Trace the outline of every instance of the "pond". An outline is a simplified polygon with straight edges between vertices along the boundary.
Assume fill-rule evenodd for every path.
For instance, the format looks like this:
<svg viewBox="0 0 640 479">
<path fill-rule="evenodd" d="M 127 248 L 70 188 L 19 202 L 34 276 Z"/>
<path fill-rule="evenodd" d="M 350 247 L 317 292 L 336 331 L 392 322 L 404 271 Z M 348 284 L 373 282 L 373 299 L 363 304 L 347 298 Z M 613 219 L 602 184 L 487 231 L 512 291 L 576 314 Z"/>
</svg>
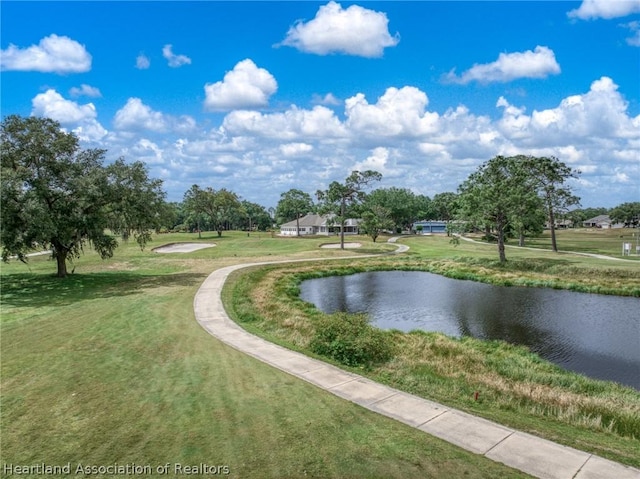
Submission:
<svg viewBox="0 0 640 479">
<path fill-rule="evenodd" d="M 384 329 L 438 331 L 454 337 L 469 336 L 482 339 L 498 339 L 525 346 L 542 357 L 562 367 L 594 378 L 614 381 L 640 389 L 640 298 L 590 294 L 545 288 L 503 287 L 470 281 L 456 280 L 425 272 L 384 271 L 363 273 L 346 276 L 334 276 L 304 281 L 301 285 L 301 298 L 327 313 L 339 311 L 367 313 L 375 326 Z"/>
</svg>

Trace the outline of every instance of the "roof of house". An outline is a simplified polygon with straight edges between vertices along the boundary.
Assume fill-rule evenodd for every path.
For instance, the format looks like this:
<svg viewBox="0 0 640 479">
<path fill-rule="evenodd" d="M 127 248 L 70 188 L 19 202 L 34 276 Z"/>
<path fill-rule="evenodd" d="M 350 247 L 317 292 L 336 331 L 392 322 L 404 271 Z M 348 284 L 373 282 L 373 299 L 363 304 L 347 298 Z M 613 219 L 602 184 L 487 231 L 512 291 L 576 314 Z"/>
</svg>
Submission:
<svg viewBox="0 0 640 479">
<path fill-rule="evenodd" d="M 313 214 L 308 214 L 298 219 L 300 220 L 293 220 L 289 222 L 282 224 L 281 227 L 294 227 L 298 225 L 301 227 L 317 226 L 321 226 L 324 221 L 323 217 L 321 215 Z"/>
<path fill-rule="evenodd" d="M 303 217 L 299 218 L 298 222 L 295 220 L 282 224 L 281 227 L 296 227 L 299 222 L 299 227 L 311 227 L 330 226 L 336 223 L 331 221 L 336 215 L 328 215 L 308 214 Z M 345 221 L 345 226 L 355 226 L 359 224 L 359 220 L 350 218 Z"/>
<path fill-rule="evenodd" d="M 595 217 L 584 221 L 584 223 L 594 223 L 611 222 L 610 216 L 608 215 L 599 215 Z"/>
</svg>

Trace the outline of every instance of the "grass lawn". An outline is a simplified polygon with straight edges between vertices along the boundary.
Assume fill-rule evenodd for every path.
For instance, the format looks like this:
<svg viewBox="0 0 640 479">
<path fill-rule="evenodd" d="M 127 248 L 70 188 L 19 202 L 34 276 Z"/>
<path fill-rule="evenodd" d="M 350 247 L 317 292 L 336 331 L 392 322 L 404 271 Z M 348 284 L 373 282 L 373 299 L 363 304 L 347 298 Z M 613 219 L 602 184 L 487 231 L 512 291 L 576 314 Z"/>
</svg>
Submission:
<svg viewBox="0 0 640 479">
<path fill-rule="evenodd" d="M 640 261 L 640 255 L 635 255 L 636 247 L 640 233 L 640 229 L 624 228 L 609 229 L 587 228 L 561 230 L 557 232 L 558 246 L 559 251 L 572 251 L 577 252 L 607 255 L 631 260 Z M 525 246 L 545 249 L 551 249 L 551 241 L 549 231 L 545 231 L 540 237 L 528 239 L 525 243 Z M 631 243 L 631 249 L 632 255 L 622 257 L 622 243 Z M 518 242 L 511 239 L 512 245 Z"/>
<path fill-rule="evenodd" d="M 77 467 L 127 465 L 150 466 L 155 473 L 157 467 L 169 464 L 171 473 L 177 465 L 228 466 L 229 476 L 246 478 L 317 477 L 327 478 L 526 477 L 520 473 L 347 402 L 233 350 L 208 335 L 194 320 L 192 305 L 194 294 L 206 276 L 219 267 L 246 261 L 351 256 L 359 252 L 317 248 L 327 238 L 295 239 L 273 238 L 268 234 L 225 233 L 222 238 L 206 233 L 200 241 L 217 243 L 215 247 L 186 254 L 161 255 L 148 250 L 141 252 L 134 243 L 122 245 L 111 260 L 103 261 L 90 251 L 75 262 L 75 273 L 62 281 L 53 277 L 56 264 L 43 257 L 32 258 L 28 266 L 18 263 L 2 264 L 0 342 L 2 395 L 0 399 L 1 467 L 6 477 L 6 466 L 71 466 L 71 476 Z M 151 247 L 173 242 L 197 240 L 194 234 L 156 236 Z M 389 246 L 360 239 L 363 253 L 386 251 Z M 34 472 L 21 477 L 42 477 Z"/>
</svg>

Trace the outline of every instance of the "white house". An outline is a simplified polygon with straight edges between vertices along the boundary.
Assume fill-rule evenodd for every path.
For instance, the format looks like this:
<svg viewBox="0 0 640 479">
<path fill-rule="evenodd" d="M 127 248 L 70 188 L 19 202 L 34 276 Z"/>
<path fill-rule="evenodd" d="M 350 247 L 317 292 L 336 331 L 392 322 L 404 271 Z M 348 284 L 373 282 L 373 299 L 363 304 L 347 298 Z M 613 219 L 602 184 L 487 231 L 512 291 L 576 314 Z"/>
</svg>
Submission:
<svg viewBox="0 0 640 479">
<path fill-rule="evenodd" d="M 340 230 L 340 223 L 333 221 L 334 215 L 326 215 L 308 214 L 296 220 L 285 223 L 280 226 L 280 236 L 324 235 L 339 234 Z M 356 219 L 347 219 L 345 225 L 345 234 L 359 234 L 359 229 L 358 225 L 360 220 Z M 298 224 L 299 226 L 299 235 L 298 232 Z"/>
<path fill-rule="evenodd" d="M 605 228 L 607 229 L 612 227 L 612 222 L 609 215 L 600 215 L 593 218 L 583 221 L 583 227 Z"/>
</svg>

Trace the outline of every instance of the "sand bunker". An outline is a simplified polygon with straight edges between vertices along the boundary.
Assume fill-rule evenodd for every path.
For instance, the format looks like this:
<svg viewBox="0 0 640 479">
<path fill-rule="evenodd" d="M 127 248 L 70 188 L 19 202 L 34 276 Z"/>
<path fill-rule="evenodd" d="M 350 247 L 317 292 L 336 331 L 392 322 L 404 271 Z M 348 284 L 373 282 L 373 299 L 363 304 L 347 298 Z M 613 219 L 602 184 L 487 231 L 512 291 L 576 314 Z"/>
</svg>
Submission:
<svg viewBox="0 0 640 479">
<path fill-rule="evenodd" d="M 344 244 L 344 248 L 359 248 L 362 246 L 361 243 L 351 242 L 349 243 L 345 242 Z M 331 243 L 327 244 L 324 244 L 319 247 L 323 248 L 340 248 L 340 243 Z"/>
<path fill-rule="evenodd" d="M 195 251 L 202 249 L 216 246 L 215 244 L 207 243 L 173 243 L 165 245 L 153 249 L 154 252 L 159 253 L 187 253 Z"/>
</svg>

